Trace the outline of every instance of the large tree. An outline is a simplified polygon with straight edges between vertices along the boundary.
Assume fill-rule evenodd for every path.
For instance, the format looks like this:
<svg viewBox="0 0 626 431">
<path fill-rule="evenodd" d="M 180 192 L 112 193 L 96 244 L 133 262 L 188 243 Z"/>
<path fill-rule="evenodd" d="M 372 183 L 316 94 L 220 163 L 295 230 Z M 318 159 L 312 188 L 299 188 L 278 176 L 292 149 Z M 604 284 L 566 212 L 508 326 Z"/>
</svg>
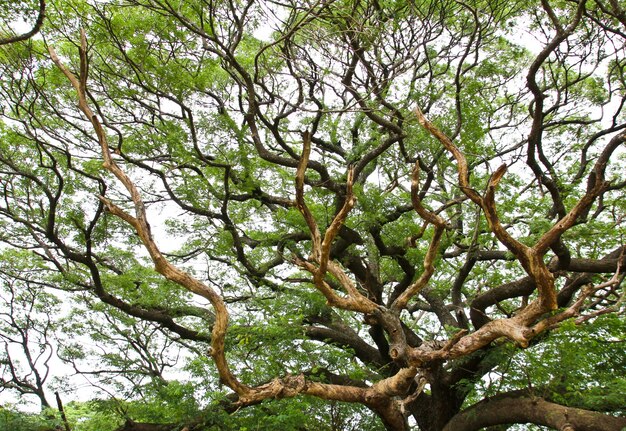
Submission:
<svg viewBox="0 0 626 431">
<path fill-rule="evenodd" d="M 7 39 L 0 52 L 0 231 L 3 290 L 43 305 L 59 297 L 64 311 L 41 321 L 54 330 L 60 359 L 113 396 L 99 408 L 118 413 L 124 430 L 225 429 L 254 426 L 266 429 L 418 429 L 423 431 L 497 429 L 533 424 L 560 430 L 621 430 L 626 424 L 624 265 L 625 259 L 626 176 L 624 172 L 626 7 L 615 0 L 470 1 L 321 0 L 59 0 L 41 4 L 39 35 Z M 19 320 L 8 310 L 6 320 L 19 333 Z M 43 381 L 32 390 L 46 405 Z"/>
</svg>

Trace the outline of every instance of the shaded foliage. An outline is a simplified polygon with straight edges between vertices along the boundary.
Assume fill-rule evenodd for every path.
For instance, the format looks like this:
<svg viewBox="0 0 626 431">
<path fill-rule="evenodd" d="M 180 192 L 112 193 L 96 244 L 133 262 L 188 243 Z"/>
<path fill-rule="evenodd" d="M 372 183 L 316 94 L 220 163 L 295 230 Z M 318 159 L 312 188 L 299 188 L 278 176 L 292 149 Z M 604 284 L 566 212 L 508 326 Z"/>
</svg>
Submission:
<svg viewBox="0 0 626 431">
<path fill-rule="evenodd" d="M 164 430 L 187 429 L 469 430 L 522 423 L 564 429 L 618 429 L 626 425 L 623 345 L 625 236 L 624 10 L 618 2 L 590 1 L 285 1 L 76 0 L 41 3 L 32 34 L 12 40 L 0 49 L 0 261 L 2 370 L 0 390 L 38 399 L 42 408 L 50 407 L 50 393 L 61 392 L 72 429 Z M 0 17 L 8 23 L 37 9 L 25 1 L 19 10 L 0 9 Z M 73 371 L 48 379 L 52 362 Z M 87 385 L 90 403 L 69 402 Z M 10 413 L 11 420 L 40 420 Z"/>
</svg>

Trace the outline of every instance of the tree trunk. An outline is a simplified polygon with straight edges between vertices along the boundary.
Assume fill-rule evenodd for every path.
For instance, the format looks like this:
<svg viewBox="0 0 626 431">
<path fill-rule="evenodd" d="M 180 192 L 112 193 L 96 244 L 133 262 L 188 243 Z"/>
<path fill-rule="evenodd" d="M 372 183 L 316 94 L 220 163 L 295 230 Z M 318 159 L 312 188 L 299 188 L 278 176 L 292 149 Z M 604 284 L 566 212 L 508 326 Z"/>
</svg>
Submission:
<svg viewBox="0 0 626 431">
<path fill-rule="evenodd" d="M 430 395 L 422 394 L 409 407 L 421 430 L 426 431 L 441 431 L 451 419 L 459 413 L 462 402 L 455 391 L 447 387 L 440 385 L 433 385 Z"/>
</svg>

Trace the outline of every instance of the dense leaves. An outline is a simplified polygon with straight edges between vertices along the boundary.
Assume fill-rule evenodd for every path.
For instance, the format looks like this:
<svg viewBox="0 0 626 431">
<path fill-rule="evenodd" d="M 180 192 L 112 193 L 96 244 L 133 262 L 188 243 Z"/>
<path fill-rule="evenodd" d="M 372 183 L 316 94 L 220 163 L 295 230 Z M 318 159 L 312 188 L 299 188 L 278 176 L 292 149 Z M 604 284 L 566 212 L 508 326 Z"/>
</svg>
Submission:
<svg viewBox="0 0 626 431">
<path fill-rule="evenodd" d="M 0 8 L 0 253 L 1 391 L 19 396 L 19 406 L 6 406 L 4 429 L 59 426 L 76 430 L 272 430 L 475 430 L 487 427 L 545 426 L 557 429 L 617 429 L 626 428 L 624 306 L 625 225 L 624 6 L 614 1 L 291 1 L 75 0 L 21 3 L 17 9 Z M 3 37 L 20 20 L 33 25 L 31 32 Z M 42 416 L 15 413 L 31 401 L 41 405 Z"/>
</svg>

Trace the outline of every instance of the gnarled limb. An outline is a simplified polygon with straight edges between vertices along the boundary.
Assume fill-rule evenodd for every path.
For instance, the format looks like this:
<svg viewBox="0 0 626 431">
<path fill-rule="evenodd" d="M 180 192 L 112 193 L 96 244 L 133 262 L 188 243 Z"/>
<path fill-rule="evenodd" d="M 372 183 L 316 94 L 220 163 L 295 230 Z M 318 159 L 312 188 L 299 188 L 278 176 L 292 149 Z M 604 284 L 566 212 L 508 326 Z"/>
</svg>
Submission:
<svg viewBox="0 0 626 431">
<path fill-rule="evenodd" d="M 526 393 L 510 393 L 489 398 L 472 406 L 453 417 L 444 428 L 443 431 L 477 431 L 485 427 L 504 424 L 529 423 L 546 426 L 559 431 L 621 431 L 626 425 L 626 417 L 617 417 L 601 413 L 572 407 L 566 407 Z"/>
<path fill-rule="evenodd" d="M 295 183 L 296 189 L 296 206 L 305 219 L 311 233 L 312 247 L 311 259 L 319 265 L 296 258 L 295 263 L 312 274 L 314 285 L 326 297 L 330 304 L 346 309 L 368 313 L 372 313 L 378 306 L 359 292 L 352 281 L 338 265 L 330 259 L 331 246 L 335 238 L 356 200 L 352 192 L 353 178 L 354 173 L 352 167 L 348 170 L 346 182 L 345 199 L 341 208 L 326 231 L 322 240 L 316 220 L 306 204 L 304 197 L 304 177 L 310 155 L 311 139 L 310 134 L 307 130 L 303 135 L 303 152 L 296 173 Z M 346 291 L 347 296 L 341 298 L 324 279 L 328 271 L 334 276 Z"/>
<path fill-rule="evenodd" d="M 434 272 L 434 261 L 438 252 L 441 239 L 447 225 L 444 219 L 440 216 L 424 208 L 419 197 L 419 162 L 415 163 L 413 171 L 411 186 L 411 194 L 413 206 L 415 210 L 425 221 L 434 225 L 434 233 L 424 259 L 424 270 L 420 276 L 391 304 L 391 310 L 398 312 L 406 307 L 409 300 L 413 297 L 428 283 Z"/>
<path fill-rule="evenodd" d="M 428 131 L 453 155 L 457 162 L 459 187 L 471 200 L 483 209 L 491 230 L 502 244 L 503 244 L 518 258 L 540 296 L 513 318 L 494 321 L 482 327 L 476 332 L 463 338 L 459 344 L 448 352 L 429 352 L 428 357 L 436 356 L 449 358 L 462 352 L 472 351 L 485 345 L 500 336 L 507 336 L 525 347 L 530 337 L 537 333 L 527 327 L 546 312 L 557 308 L 557 297 L 554 281 L 554 276 L 542 258 L 549 248 L 557 241 L 564 232 L 573 226 L 575 222 L 590 206 L 598 195 L 605 191 L 604 173 L 610 156 L 626 139 L 626 135 L 622 133 L 614 137 L 603 151 L 589 177 L 587 192 L 568 213 L 541 237 L 533 247 L 528 247 L 515 239 L 502 227 L 497 214 L 495 200 L 495 190 L 506 170 L 504 165 L 497 169 L 490 178 L 485 195 L 481 197 L 469 184 L 469 173 L 466 160 L 463 154 L 450 139 L 425 117 L 418 107 L 415 112 L 421 125 Z M 549 326 L 535 325 L 535 329 L 545 328 Z M 423 355 L 414 352 L 413 359 Z"/>
<path fill-rule="evenodd" d="M 211 288 L 194 277 L 170 263 L 161 252 L 153 238 L 147 218 L 146 208 L 140 193 L 134 183 L 130 178 L 115 161 L 102 124 L 90 107 L 87 101 L 87 86 L 88 70 L 87 43 L 85 31 L 81 28 L 80 61 L 80 73 L 78 78 L 64 66 L 53 48 L 49 47 L 49 53 L 53 61 L 71 83 L 78 95 L 80 109 L 92 125 L 101 148 L 101 153 L 104 161 L 103 166 L 114 175 L 124 186 L 130 195 L 134 205 L 135 215 L 131 215 L 104 197 L 99 197 L 109 211 L 113 214 L 126 222 L 134 228 L 153 261 L 156 271 L 168 279 L 209 300 L 215 311 L 215 322 L 212 329 L 211 352 L 222 381 L 237 393 L 245 393 L 250 389 L 237 380 L 231 372 L 226 359 L 225 350 L 225 339 L 228 326 L 228 311 L 224 302 L 220 295 Z"/>
</svg>

